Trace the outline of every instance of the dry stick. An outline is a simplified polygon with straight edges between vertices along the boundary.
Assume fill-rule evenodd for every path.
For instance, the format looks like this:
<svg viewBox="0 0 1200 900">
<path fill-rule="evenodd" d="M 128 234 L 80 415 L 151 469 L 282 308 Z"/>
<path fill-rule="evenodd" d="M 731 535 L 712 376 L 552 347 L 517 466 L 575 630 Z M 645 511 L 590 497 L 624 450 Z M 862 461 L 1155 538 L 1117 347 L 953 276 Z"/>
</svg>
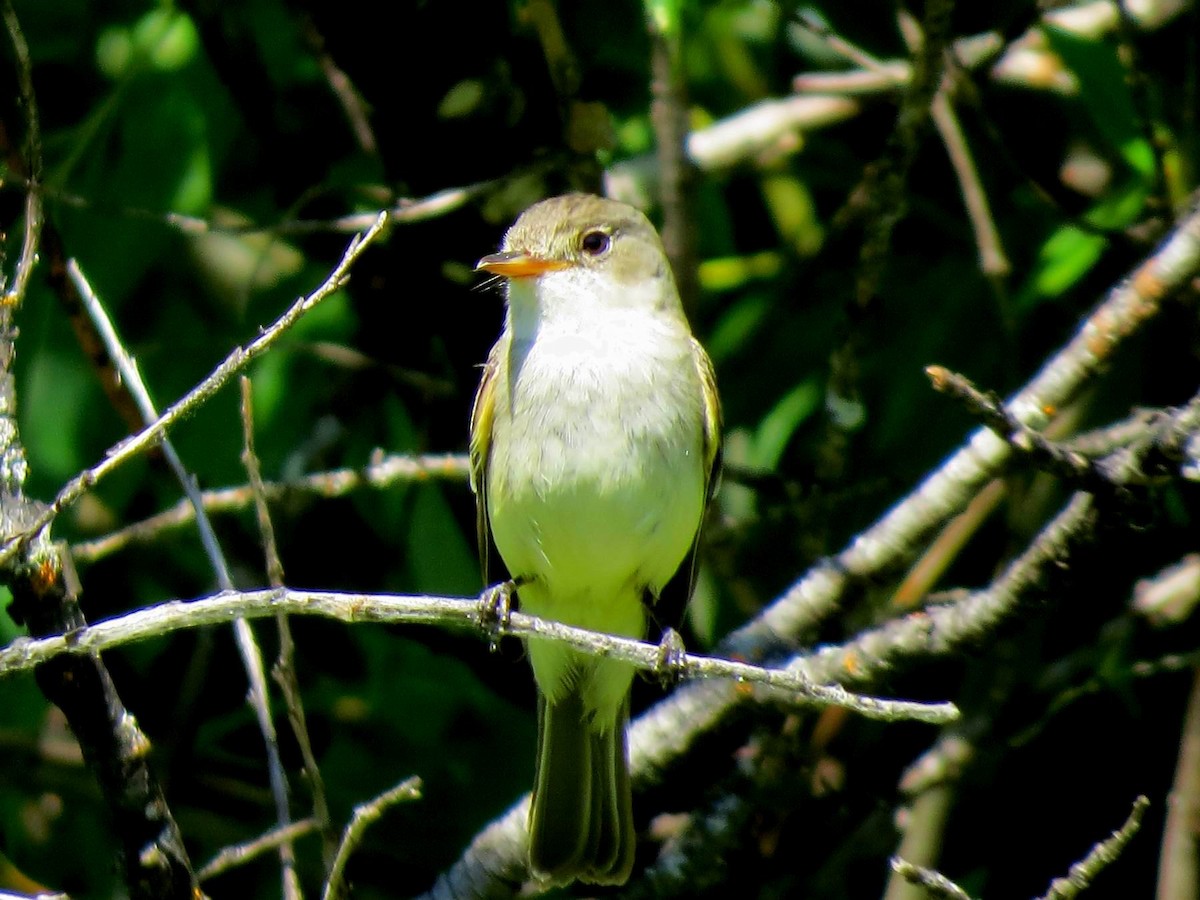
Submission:
<svg viewBox="0 0 1200 900">
<path fill-rule="evenodd" d="M 925 882 L 913 882 L 909 876 L 910 870 L 900 870 L 895 865 L 897 861 L 903 861 L 914 870 L 928 871 L 910 860 L 935 862 L 945 840 L 944 834 L 956 793 L 954 784 L 943 782 L 933 785 L 919 794 L 912 802 L 907 812 L 900 847 L 892 861 L 893 875 L 888 881 L 883 900 L 920 900 L 924 895 L 913 888 L 914 883 L 929 887 Z"/>
<path fill-rule="evenodd" d="M 1142 818 L 1149 805 L 1148 797 L 1139 796 L 1134 802 L 1131 812 L 1122 827 L 1107 839 L 1096 844 L 1085 858 L 1071 867 L 1067 877 L 1055 879 L 1047 892 L 1038 900 L 1071 900 L 1088 887 L 1102 870 L 1117 859 L 1140 828 Z"/>
<path fill-rule="evenodd" d="M 469 474 L 469 460 L 466 454 L 425 454 L 421 455 L 385 454 L 377 449 L 368 464 L 360 468 L 343 468 L 313 473 L 282 481 L 263 481 L 263 491 L 268 503 L 303 495 L 328 499 L 342 496 L 365 487 L 384 489 L 396 484 L 434 479 L 458 482 L 466 486 Z M 98 538 L 70 545 L 75 562 L 92 562 L 134 545 L 147 544 L 191 523 L 195 515 L 192 505 L 185 499 L 167 509 Z M 242 511 L 252 506 L 256 500 L 250 484 L 203 490 L 200 495 L 204 509 L 209 515 Z M 742 476 L 727 467 L 724 479 L 733 481 Z"/>
<path fill-rule="evenodd" d="M 317 819 L 311 817 L 294 822 L 283 828 L 276 828 L 249 841 L 224 848 L 197 872 L 198 881 L 203 882 L 249 862 L 266 852 L 277 848 L 284 843 L 289 843 L 318 829 L 319 825 Z"/>
<path fill-rule="evenodd" d="M 1195 395 L 1187 404 L 1173 409 L 1148 411 L 1140 415 L 1140 432 L 1128 433 L 1123 422 L 1116 427 L 1126 442 L 1090 455 L 1080 450 L 1074 442 L 1056 442 L 1046 437 L 1047 432 L 1037 432 L 1018 422 L 994 395 L 977 389 L 965 378 L 939 366 L 931 366 L 926 369 L 935 387 L 964 401 L 993 431 L 1033 464 L 1084 489 L 1108 494 L 1114 486 L 1144 485 L 1166 477 L 1190 477 L 1197 466 L 1197 451 L 1192 449 L 1193 442 L 1200 443 L 1200 394 Z"/>
<path fill-rule="evenodd" d="M 935 743 L 907 768 L 900 780 L 899 788 L 908 810 L 900 821 L 901 843 L 896 852 L 884 896 L 885 900 L 921 900 L 927 895 L 914 889 L 914 884 L 905 872 L 895 867 L 897 859 L 914 869 L 934 865 L 945 843 L 944 832 L 955 796 L 955 790 L 963 771 L 973 760 L 978 727 L 967 730 L 960 724 L 944 730 Z"/>
<path fill-rule="evenodd" d="M 336 848 L 336 837 L 333 833 L 323 780 L 312 748 L 294 663 L 294 643 L 287 617 L 278 613 L 276 620 L 279 637 L 279 651 L 273 674 L 283 694 L 290 724 L 299 747 L 312 794 L 314 817 L 325 846 L 326 865 L 330 865 Z M 243 461 L 250 480 L 258 524 L 263 543 L 269 582 L 272 588 L 282 588 L 284 575 L 266 498 L 259 460 L 255 450 L 251 380 L 244 375 L 240 377 L 241 399 L 241 414 L 244 444 Z"/>
<path fill-rule="evenodd" d="M 41 187 L 43 162 L 40 129 L 40 120 L 32 82 L 32 65 L 28 46 L 11 1 L 3 0 L 2 14 L 14 51 L 20 100 L 26 123 L 26 151 L 24 157 L 28 173 L 25 204 L 24 231 L 21 255 L 15 270 L 12 285 L 0 299 L 0 303 L 10 308 L 10 316 L 22 302 L 37 258 L 40 234 L 43 222 Z"/>
<path fill-rule="evenodd" d="M 1093 461 L 1083 453 L 1055 442 L 1039 431 L 1025 425 L 1014 417 L 996 394 L 980 390 L 964 376 L 938 365 L 930 365 L 924 369 L 935 390 L 958 399 L 991 430 L 1021 453 L 1053 474 L 1073 483 L 1102 490 L 1108 483 Z"/>
<path fill-rule="evenodd" d="M 313 293 L 299 299 L 281 316 L 256 338 L 244 346 L 237 347 L 202 381 L 165 411 L 153 424 L 110 448 L 102 460 L 73 478 L 62 487 L 49 507 L 35 519 L 24 535 L 8 542 L 0 551 L 0 566 L 8 562 L 33 536 L 47 525 L 63 510 L 115 469 L 161 439 L 166 430 L 210 398 L 234 376 L 270 347 L 307 312 L 345 284 L 350 267 L 381 232 L 387 220 L 387 214 L 380 214 L 371 228 L 351 241 L 341 260 L 327 278 Z"/>
<path fill-rule="evenodd" d="M 981 489 L 961 513 L 950 519 L 904 577 L 891 597 L 891 604 L 896 611 L 908 611 L 922 603 L 962 550 L 999 506 L 1006 494 L 1006 482 L 998 477 Z"/>
<path fill-rule="evenodd" d="M 963 66 L 969 69 L 980 68 L 1003 51 L 1003 56 L 991 68 L 990 75 L 994 80 L 1037 90 L 1064 90 L 1064 83 L 1046 78 L 1047 69 L 1054 65 L 1061 66 L 1044 46 L 1040 31 L 1047 24 L 1087 39 L 1096 39 L 1116 30 L 1120 24 L 1117 6 L 1112 0 L 1097 1 L 1061 10 L 1050 10 L 1035 23 L 1034 27 L 1005 47 L 1004 36 L 996 30 L 957 39 L 953 44 L 953 52 Z M 798 92 L 851 94 L 858 95 L 893 91 L 909 79 L 912 67 L 904 60 L 880 61 L 870 57 L 858 61 L 860 70 L 850 71 L 804 73 L 793 78 L 793 88 Z M 1188 4 L 1167 0 L 1154 9 L 1150 3 L 1145 5 L 1147 16 L 1135 23 L 1146 31 L 1156 28 L 1188 11 Z M 844 51 L 830 41 L 829 46 L 846 56 Z"/>
<path fill-rule="evenodd" d="M 1168 800 L 1166 821 L 1160 849 L 1156 895 L 1161 900 L 1200 896 L 1200 861 L 1197 857 L 1197 841 L 1195 824 L 1200 816 L 1200 666 L 1193 671 L 1192 685 L 1183 720 L 1178 757 L 1172 787 Z"/>
<path fill-rule="evenodd" d="M 137 207 L 121 206 L 94 202 L 87 198 L 56 188 L 43 189 L 44 196 L 69 207 L 167 225 L 186 235 L 224 234 L 231 235 L 266 234 L 288 236 L 328 233 L 356 234 L 371 228 L 380 212 L 353 213 L 328 219 L 287 219 L 271 224 L 254 223 L 233 225 L 175 212 L 164 212 Z M 469 203 L 487 194 L 499 191 L 514 181 L 549 171 L 556 165 L 556 158 L 551 156 L 526 166 L 500 178 L 444 189 L 420 198 L 401 198 L 385 211 L 390 224 L 409 224 L 431 220 L 465 207 Z M 0 188 L 11 186 L 24 187 L 27 182 L 11 175 Z"/>
<path fill-rule="evenodd" d="M 761 614 L 720 643 L 719 653 L 758 660 L 797 640 L 835 611 L 850 585 L 908 562 L 938 525 L 964 508 L 981 488 L 997 474 L 1013 450 L 986 428 L 975 431 L 969 441 L 907 496 L 830 561 L 814 567 Z M 1200 207 L 1194 207 L 1176 228 L 1130 276 L 1118 283 L 1065 347 L 1006 405 L 1016 420 L 1030 427 L 1042 427 L 1082 386 L 1097 375 L 1121 344 L 1158 313 L 1164 298 L 1187 283 L 1200 269 Z M 631 771 L 640 783 L 654 782 L 673 760 L 684 754 L 696 736 L 710 731 L 742 698 L 719 684 L 695 684 L 682 687 L 638 719 L 630 731 Z M 436 897 L 468 896 L 520 877 L 524 864 L 526 799 L 481 831 L 457 862 L 439 881 L 430 894 Z M 1083 516 L 1087 510 L 1074 510 L 1072 515 Z"/>
<path fill-rule="evenodd" d="M 829 354 L 825 416 L 816 473 L 821 480 L 838 481 L 843 477 L 850 439 L 863 420 L 860 379 L 861 360 L 866 349 L 865 325 L 878 305 L 894 231 L 907 211 L 906 188 L 909 174 L 929 123 L 930 104 L 942 80 L 953 0 L 926 0 L 922 25 L 924 37 L 909 37 L 913 72 L 902 92 L 896 119 L 878 159 L 866 167 L 861 179 L 835 220 L 845 221 L 849 215 L 859 215 L 864 220 L 852 292 L 844 304 L 842 335 Z"/>
<path fill-rule="evenodd" d="M 328 49 L 324 36 L 318 28 L 310 13 L 302 13 L 300 20 L 300 30 L 304 40 L 322 72 L 349 125 L 360 150 L 371 156 L 378 156 L 378 144 L 368 119 L 368 105 L 345 71 L 336 63 Z"/>
<path fill-rule="evenodd" d="M 685 313 L 695 314 L 700 297 L 693 195 L 695 180 L 694 166 L 687 157 L 686 149 L 689 126 L 689 109 L 686 79 L 683 72 L 682 41 L 677 12 L 661 11 L 660 15 L 648 8 L 654 4 L 648 4 L 647 23 L 651 44 L 650 121 L 654 132 L 659 179 L 659 195 L 663 217 L 661 236 Z"/>
<path fill-rule="evenodd" d="M 802 9 L 799 14 L 799 23 L 801 27 L 818 37 L 832 50 L 849 62 L 867 71 L 880 72 L 886 71 L 886 66 L 866 50 L 839 35 L 818 15 L 811 11 Z M 906 79 L 910 70 L 906 63 L 904 70 Z"/>
<path fill-rule="evenodd" d="M 244 445 L 242 461 L 246 469 L 263 546 L 269 584 L 274 588 L 283 587 L 284 573 L 270 516 L 260 462 L 256 455 L 253 420 L 252 382 L 246 375 L 239 377 L 241 421 Z M 281 620 L 281 628 L 286 631 L 286 620 Z"/>
<path fill-rule="evenodd" d="M 83 306 L 79 291 L 72 282 L 68 273 L 67 259 L 61 236 L 52 221 L 48 221 L 43 230 L 42 253 L 47 262 L 47 280 L 71 326 L 79 349 L 92 367 L 93 373 L 108 398 L 109 403 L 120 418 L 126 430 L 135 432 L 144 424 L 136 401 L 130 394 L 107 351 L 103 340 Z M 181 502 L 187 507 L 188 502 L 185 496 Z"/>
<path fill-rule="evenodd" d="M 178 898 L 195 896 L 195 878 L 179 830 L 147 761 L 148 742 L 122 701 L 103 661 L 94 656 L 50 662 L 33 673 L 41 691 L 66 717 L 100 789 L 120 843 L 124 877 L 129 896 L 137 898 Z M 24 242 L 13 283 L 0 300 L 0 530 L 8 538 L 22 533 L 43 507 L 23 493 L 28 468 L 16 418 L 16 390 L 12 368 L 17 334 L 12 321 L 23 300 L 37 256 L 42 223 L 41 192 L 42 161 L 37 107 L 28 48 L 11 3 L 5 0 L 1 12 L 13 46 L 26 125 L 26 159 L 10 154 L 10 170 L 28 170 Z M 44 528 L 23 545 L 21 554 L 11 554 L 0 569 L 0 576 L 13 595 L 9 610 L 13 620 L 24 621 L 32 634 L 61 633 L 86 624 L 63 553 Z"/>
<path fill-rule="evenodd" d="M 996 509 L 1006 494 L 1006 482 L 1002 477 L 993 480 L 980 490 L 963 511 L 949 520 L 910 569 L 894 592 L 891 602 L 896 609 L 905 610 L 915 606 L 923 600 L 969 540 Z M 1074 430 L 1078 424 L 1079 404 L 1072 404 L 1046 426 L 1042 434 L 1055 439 Z M 1146 421 L 1139 421 L 1137 436 L 1144 434 Z M 1111 452 L 1111 448 L 1096 448 L 1101 452 Z"/>
<path fill-rule="evenodd" d="M 950 604 L 929 607 L 918 613 L 890 621 L 858 635 L 841 645 L 824 646 L 795 658 L 786 669 L 800 668 L 818 682 L 832 681 L 855 686 L 871 685 L 902 663 L 909 666 L 923 660 L 942 657 L 983 639 L 1000 623 L 1016 615 L 1049 574 L 1059 570 L 1059 563 L 1090 538 L 1098 517 L 1092 495 L 1080 492 L 1046 525 L 1025 551 L 1012 561 L 989 587 L 966 594 L 961 600 Z"/>
<path fill-rule="evenodd" d="M 894 228 L 904 214 L 904 188 L 921 139 L 929 120 L 930 106 L 941 82 L 950 34 L 950 18 L 954 0 L 927 0 L 921 25 L 923 35 L 909 40 L 913 57 L 912 72 L 902 95 L 894 129 L 889 135 L 882 156 L 866 173 L 861 188 L 866 195 L 867 221 L 855 282 L 855 303 L 862 309 L 875 299 Z"/>
<path fill-rule="evenodd" d="M 981 270 L 987 278 L 997 285 L 1009 275 L 1011 269 L 990 209 L 989 203 L 969 146 L 963 133 L 951 101 L 950 79 L 946 78 L 931 104 L 931 116 L 957 177 L 978 250 Z"/>
<path fill-rule="evenodd" d="M 362 468 L 346 468 L 315 473 L 284 481 L 262 483 L 263 493 L 268 501 L 276 501 L 292 495 L 306 494 L 327 499 L 341 496 L 365 486 L 383 488 L 397 483 L 430 479 L 445 479 L 466 482 L 469 471 L 469 460 L 465 454 L 435 454 L 415 456 L 377 453 L 370 463 Z M 77 562 L 91 562 L 133 545 L 148 543 L 158 539 L 165 533 L 189 525 L 196 515 L 193 506 L 185 499 L 170 508 L 99 538 L 71 545 L 72 554 Z M 200 494 L 203 507 L 209 514 L 241 511 L 255 503 L 254 489 L 248 484 L 204 491 Z"/>
<path fill-rule="evenodd" d="M 234 621 L 235 639 L 249 683 L 248 699 L 264 739 L 270 783 L 275 803 L 278 826 L 285 829 L 290 821 L 287 779 L 283 767 L 272 717 L 261 651 L 249 623 L 243 619 Z M 80 300 L 104 342 L 110 358 L 135 401 L 144 423 L 148 426 L 156 421 L 158 413 L 136 363 L 125 348 L 102 304 L 76 262 L 72 259 L 67 262 L 68 273 L 79 294 Z M 161 451 L 195 512 L 195 520 L 204 549 L 222 591 L 231 591 L 234 587 L 227 562 L 203 507 L 198 486 L 184 465 L 169 438 L 164 435 L 161 440 Z M 290 842 L 279 846 L 283 884 L 283 896 L 291 900 L 300 896 L 294 850 Z"/>
<path fill-rule="evenodd" d="M 352 818 L 345 829 L 341 843 L 338 849 L 321 900 L 339 900 L 345 895 L 344 870 L 350 856 L 357 847 L 367 827 L 377 820 L 388 808 L 399 803 L 420 799 L 422 785 L 419 778 L 413 776 L 370 801 L 355 807 Z"/>
<path fill-rule="evenodd" d="M 1200 600 L 1200 553 L 1192 552 L 1154 574 L 1141 579 L 1134 585 L 1131 610 L 1157 627 L 1180 624 L 1190 618 Z M 1200 777 L 1200 756 L 1193 771 Z M 1200 801 L 1196 806 L 1196 812 L 1200 816 Z M 1200 715 L 1200 704 L 1196 709 Z M 1196 725 L 1200 729 L 1200 718 Z"/>
<path fill-rule="evenodd" d="M 893 872 L 910 884 L 923 888 L 927 896 L 939 900 L 971 900 L 970 896 L 960 887 L 948 878 L 935 870 L 911 863 L 898 856 L 891 859 L 890 864 Z"/>
<path fill-rule="evenodd" d="M 589 654 L 624 661 L 643 671 L 662 672 L 662 647 L 651 643 L 589 631 L 515 612 L 502 625 L 487 621 L 487 606 L 477 598 L 455 598 L 413 595 L 374 595 L 281 589 L 223 593 L 199 599 L 158 604 L 80 628 L 69 634 L 40 639 L 19 638 L 0 650 L 0 677 L 29 669 L 62 654 L 89 654 L 182 630 L 244 618 L 250 619 L 278 615 L 315 615 L 350 623 L 374 623 L 471 627 L 508 636 L 548 638 Z M 881 699 L 851 693 L 834 682 L 820 683 L 811 678 L 804 664 L 780 670 L 733 660 L 686 653 L 673 660 L 670 674 L 686 679 L 722 679 L 747 698 L 744 684 L 759 684 L 774 691 L 770 699 L 812 707 L 844 706 L 870 719 L 946 724 L 959 718 L 954 704 Z"/>
</svg>

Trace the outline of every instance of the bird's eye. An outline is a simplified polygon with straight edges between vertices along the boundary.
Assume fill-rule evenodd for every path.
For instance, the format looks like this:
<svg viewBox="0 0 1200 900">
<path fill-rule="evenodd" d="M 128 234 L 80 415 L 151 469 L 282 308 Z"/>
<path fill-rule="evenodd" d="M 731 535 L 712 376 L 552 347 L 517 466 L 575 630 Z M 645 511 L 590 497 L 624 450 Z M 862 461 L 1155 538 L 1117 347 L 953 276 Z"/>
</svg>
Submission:
<svg viewBox="0 0 1200 900">
<path fill-rule="evenodd" d="M 611 241 L 610 235 L 601 230 L 593 230 L 585 233 L 582 238 L 580 248 L 586 253 L 592 256 L 599 256 L 605 253 L 609 249 Z"/>
</svg>

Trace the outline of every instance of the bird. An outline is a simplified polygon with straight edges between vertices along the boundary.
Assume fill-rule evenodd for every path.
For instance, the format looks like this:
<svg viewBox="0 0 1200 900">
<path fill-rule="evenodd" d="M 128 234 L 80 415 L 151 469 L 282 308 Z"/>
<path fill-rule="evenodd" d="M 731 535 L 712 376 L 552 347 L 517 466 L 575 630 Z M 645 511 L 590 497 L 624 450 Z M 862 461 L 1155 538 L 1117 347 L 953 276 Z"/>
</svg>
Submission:
<svg viewBox="0 0 1200 900">
<path fill-rule="evenodd" d="M 505 569 L 522 613 L 617 636 L 645 639 L 650 608 L 668 591 L 690 597 L 703 518 L 719 479 L 722 417 L 712 362 L 689 328 L 661 238 L 646 216 L 631 205 L 591 194 L 570 194 L 542 200 L 525 210 L 507 231 L 500 251 L 483 257 L 476 267 L 507 284 L 504 327 L 483 368 L 470 423 L 471 484 L 476 496 L 480 553 L 487 584 Z M 528 829 L 530 871 L 545 883 L 624 884 L 633 870 L 636 847 L 626 733 L 634 668 L 630 663 L 589 655 L 548 639 L 533 637 L 525 641 L 538 690 L 538 743 Z"/>
</svg>

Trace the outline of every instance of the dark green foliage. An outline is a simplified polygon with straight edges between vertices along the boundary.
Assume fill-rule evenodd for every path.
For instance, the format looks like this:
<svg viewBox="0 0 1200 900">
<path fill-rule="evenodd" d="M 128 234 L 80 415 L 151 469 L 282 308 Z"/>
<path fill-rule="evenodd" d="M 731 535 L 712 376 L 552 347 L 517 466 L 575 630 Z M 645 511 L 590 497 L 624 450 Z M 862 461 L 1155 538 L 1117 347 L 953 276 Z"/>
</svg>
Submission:
<svg viewBox="0 0 1200 900">
<path fill-rule="evenodd" d="M 374 452 L 464 452 L 477 370 L 500 326 L 502 298 L 470 272 L 524 205 L 574 186 L 589 164 L 636 169 L 655 151 L 647 12 L 638 3 L 559 3 L 562 28 L 579 66 L 578 101 L 601 104 L 613 123 L 613 143 L 580 161 L 563 137 L 571 102 L 558 96 L 525 3 L 108 2 L 24 0 L 15 4 L 31 47 L 42 126 L 48 220 L 102 298 L 162 409 L 326 276 L 350 237 L 318 223 L 497 178 L 462 207 L 420 222 L 399 222 L 357 265 L 349 282 L 252 368 L 258 450 L 267 480 L 368 463 Z M 900 92 L 869 94 L 853 117 L 695 177 L 691 199 L 702 292 L 691 318 L 717 366 L 726 417 L 726 483 L 714 509 L 686 643 L 703 651 L 885 512 L 974 427 L 955 403 L 930 391 L 923 367 L 941 363 L 1002 394 L 1023 385 L 1110 286 L 1150 251 L 1195 183 L 1196 15 L 1187 12 L 1153 30 L 1129 29 L 1138 76 L 1116 34 L 1088 37 L 1049 27 L 1041 37 L 1079 88 L 1070 95 L 993 78 L 987 66 L 962 71 L 956 108 L 1012 272 L 984 275 L 957 181 L 934 129 L 921 137 L 875 297 L 855 300 L 861 246 L 873 227 L 853 190 L 885 152 Z M 965 656 L 902 674 L 876 692 L 959 702 L 980 735 L 977 760 L 961 781 L 940 864 L 976 895 L 1035 895 L 1119 823 L 1138 792 L 1155 802 L 1141 836 L 1090 896 L 1149 896 L 1187 686 L 1183 675 L 1134 678 L 1134 662 L 1194 648 L 1195 624 L 1155 633 L 1126 611 L 1133 584 L 1194 549 L 1199 497 L 1188 484 L 1139 490 L 1106 520 L 1095 556 L 1073 561 L 1040 612 Z M 348 872 L 358 897 L 413 896 L 456 860 L 473 835 L 527 791 L 533 778 L 534 689 L 518 646 L 491 653 L 475 635 L 296 619 L 297 672 L 336 828 L 363 802 L 412 774 L 424 780 L 424 800 L 395 808 L 370 829 Z M 634 807 L 639 829 L 657 812 L 712 812 L 722 790 L 747 803 L 729 846 L 703 851 L 694 896 L 880 896 L 897 842 L 892 820 L 900 774 L 937 736 L 927 726 L 813 725 L 759 709 L 700 748 Z M 126 703 L 154 743 L 154 764 L 196 864 L 275 825 L 263 751 L 228 628 L 130 646 L 105 657 Z M 480 590 L 472 499 L 465 482 L 425 481 L 328 500 L 290 495 L 271 508 L 288 585 L 335 590 L 470 596 Z M 0 890 L 21 888 L 16 872 L 79 898 L 119 893 L 110 818 L 53 710 L 27 674 L 0 680 Z M 791 92 L 794 75 L 851 67 L 800 23 L 794 3 L 649 3 L 682 40 L 679 60 L 697 129 Z M 45 499 L 127 434 L 48 284 L 42 263 L 18 317 L 17 384 L 31 495 Z M 1119 420 L 1133 407 L 1186 403 L 1200 378 L 1194 298 L 1187 298 L 1122 350 L 1109 375 L 1070 412 L 1082 428 Z M 81 567 L 83 613 L 92 621 L 217 588 L 190 527 Z M 984 586 L 1058 508 L 1064 489 L 1018 472 L 1001 507 L 935 586 Z M 178 502 L 179 488 L 159 457 L 126 465 L 55 523 L 59 540 L 89 540 Z M 170 435 L 204 489 L 245 483 L 235 388 L 228 389 Z M 881 61 L 907 57 L 891 3 L 821 3 L 808 10 Z M 267 583 L 257 528 L 251 510 L 215 519 L 240 588 Z M 1033 4 L 1012 1 L 958 9 L 953 38 L 995 28 L 1012 41 L 1037 22 Z M 865 584 L 815 639 L 838 641 L 888 614 L 894 582 Z M 278 860 L 270 854 L 205 886 L 215 897 L 278 897 Z M 376 146 L 359 144 L 321 66 L 313 34 L 356 89 Z M 0 195 L 6 278 L 20 250 L 22 179 L 9 161 Z M 312 806 L 279 696 L 274 703 L 297 819 Z M 318 896 L 323 867 L 318 837 L 296 844 L 307 896 Z M 0 116 L 14 152 L 25 126 L 11 73 Z M 837 353 L 848 372 L 841 421 L 830 413 L 830 371 Z M 269 661 L 278 649 L 273 621 L 254 625 Z M 0 612 L 0 644 L 21 632 Z M 845 778 L 822 795 L 813 788 L 833 771 Z M 1094 164 L 1102 177 L 1088 181 L 1070 173 Z M 643 840 L 638 869 L 658 850 Z"/>
</svg>

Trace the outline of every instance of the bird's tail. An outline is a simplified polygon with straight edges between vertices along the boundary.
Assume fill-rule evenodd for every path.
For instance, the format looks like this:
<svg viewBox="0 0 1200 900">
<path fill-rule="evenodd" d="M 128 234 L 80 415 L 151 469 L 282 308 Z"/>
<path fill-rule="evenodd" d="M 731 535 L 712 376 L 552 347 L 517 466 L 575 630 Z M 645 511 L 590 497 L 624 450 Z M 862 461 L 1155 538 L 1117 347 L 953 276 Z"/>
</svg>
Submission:
<svg viewBox="0 0 1200 900">
<path fill-rule="evenodd" d="M 634 860 L 635 838 L 625 734 L 628 717 L 628 699 L 622 705 L 614 721 L 606 723 L 590 721 L 578 691 L 568 691 L 552 702 L 539 692 L 538 752 L 529 825 L 531 870 L 555 884 L 575 879 L 596 884 L 623 884 L 631 873 Z"/>
</svg>

